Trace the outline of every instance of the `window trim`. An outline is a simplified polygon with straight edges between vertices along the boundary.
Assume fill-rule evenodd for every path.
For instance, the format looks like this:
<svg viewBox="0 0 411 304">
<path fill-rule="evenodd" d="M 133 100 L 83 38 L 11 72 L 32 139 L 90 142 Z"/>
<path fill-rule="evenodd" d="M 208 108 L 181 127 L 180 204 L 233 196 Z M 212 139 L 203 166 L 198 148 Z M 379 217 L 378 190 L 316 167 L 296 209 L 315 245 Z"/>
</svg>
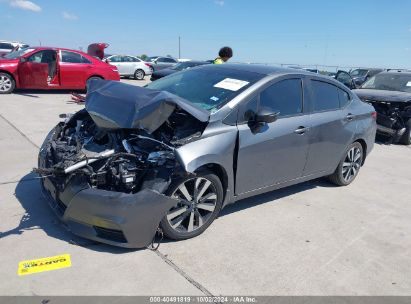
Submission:
<svg viewBox="0 0 411 304">
<path fill-rule="evenodd" d="M 308 105 L 309 105 L 308 109 L 308 113 L 312 114 L 328 112 L 340 110 L 342 110 L 349 106 L 352 102 L 354 98 L 353 99 L 353 95 L 348 92 L 340 86 L 335 83 L 331 82 L 326 79 L 319 78 L 313 77 L 309 77 L 311 78 L 308 78 L 309 85 L 307 86 L 309 89 L 309 100 Z M 335 87 L 342 90 L 348 94 L 349 98 L 349 102 L 343 107 L 340 106 L 340 103 L 338 91 L 337 90 L 337 94 L 339 105 L 339 107 L 335 109 L 328 109 L 324 110 L 314 111 L 314 92 L 312 84 L 312 81 L 322 82 Z"/>
<path fill-rule="evenodd" d="M 74 52 L 75 51 L 64 50 L 60 50 L 60 59 L 59 57 L 60 64 L 92 64 L 92 63 L 89 59 L 85 57 L 80 53 Z M 90 62 L 91 63 L 82 62 L 75 62 L 76 63 L 71 62 L 67 62 L 63 61 L 63 52 L 73 53 L 78 55 L 83 59 L 83 58 Z"/>
</svg>

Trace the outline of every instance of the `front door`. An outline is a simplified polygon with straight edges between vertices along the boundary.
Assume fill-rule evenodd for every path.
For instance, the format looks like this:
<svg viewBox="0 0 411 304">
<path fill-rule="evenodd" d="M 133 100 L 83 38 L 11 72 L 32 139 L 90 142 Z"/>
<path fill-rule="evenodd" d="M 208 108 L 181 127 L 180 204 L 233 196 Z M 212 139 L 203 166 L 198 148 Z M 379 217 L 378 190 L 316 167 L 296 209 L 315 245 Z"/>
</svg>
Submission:
<svg viewBox="0 0 411 304">
<path fill-rule="evenodd" d="M 54 67 L 55 69 L 56 52 L 52 50 L 44 50 L 35 53 L 26 58 L 21 62 L 19 64 L 18 71 L 20 82 L 21 88 L 26 88 L 41 89 L 48 88 L 49 75 L 49 71 Z M 54 65 L 52 64 L 54 59 Z"/>
<path fill-rule="evenodd" d="M 302 175 L 306 161 L 308 150 L 309 117 L 304 113 L 303 108 L 302 80 L 298 78 L 282 80 L 272 84 L 240 109 L 239 114 L 239 145 L 236 182 L 236 195 L 298 178 Z M 256 129 L 249 120 L 251 113 L 257 113 L 262 109 L 269 109 L 273 112 L 278 112 L 279 116 L 277 121 L 262 126 Z"/>
</svg>

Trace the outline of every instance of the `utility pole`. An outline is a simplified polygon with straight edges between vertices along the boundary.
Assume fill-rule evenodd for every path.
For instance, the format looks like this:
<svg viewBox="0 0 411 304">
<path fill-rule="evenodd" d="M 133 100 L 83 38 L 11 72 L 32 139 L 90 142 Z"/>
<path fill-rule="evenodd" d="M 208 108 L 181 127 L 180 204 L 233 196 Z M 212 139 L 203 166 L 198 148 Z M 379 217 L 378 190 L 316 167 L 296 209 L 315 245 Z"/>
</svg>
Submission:
<svg viewBox="0 0 411 304">
<path fill-rule="evenodd" d="M 178 40 L 178 49 L 179 59 L 181 59 L 181 38 L 179 35 Z"/>
</svg>

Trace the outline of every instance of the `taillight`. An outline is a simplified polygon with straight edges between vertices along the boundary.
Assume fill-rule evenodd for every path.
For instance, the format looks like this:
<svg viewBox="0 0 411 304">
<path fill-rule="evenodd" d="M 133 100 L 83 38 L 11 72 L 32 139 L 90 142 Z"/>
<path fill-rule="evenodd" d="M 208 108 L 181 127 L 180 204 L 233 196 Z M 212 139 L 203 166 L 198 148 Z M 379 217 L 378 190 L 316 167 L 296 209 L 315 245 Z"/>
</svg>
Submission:
<svg viewBox="0 0 411 304">
<path fill-rule="evenodd" d="M 151 67 L 153 67 L 148 63 L 144 63 L 146 66 Z"/>
<path fill-rule="evenodd" d="M 371 114 L 371 116 L 373 119 L 377 119 L 377 112 L 375 111 L 374 110 Z"/>
</svg>

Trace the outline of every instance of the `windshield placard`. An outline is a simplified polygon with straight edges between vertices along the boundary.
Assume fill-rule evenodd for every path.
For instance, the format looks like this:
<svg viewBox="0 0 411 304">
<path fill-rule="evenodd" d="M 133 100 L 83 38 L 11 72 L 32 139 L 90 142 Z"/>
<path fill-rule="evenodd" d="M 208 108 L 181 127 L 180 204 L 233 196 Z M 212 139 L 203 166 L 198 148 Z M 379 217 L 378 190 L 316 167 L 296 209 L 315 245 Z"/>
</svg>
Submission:
<svg viewBox="0 0 411 304">
<path fill-rule="evenodd" d="M 234 92 L 239 90 L 245 86 L 249 84 L 249 82 L 241 80 L 229 78 L 225 78 L 225 79 L 221 81 L 214 85 L 214 87 L 219 88 L 225 89 L 227 90 L 234 91 Z"/>
</svg>

